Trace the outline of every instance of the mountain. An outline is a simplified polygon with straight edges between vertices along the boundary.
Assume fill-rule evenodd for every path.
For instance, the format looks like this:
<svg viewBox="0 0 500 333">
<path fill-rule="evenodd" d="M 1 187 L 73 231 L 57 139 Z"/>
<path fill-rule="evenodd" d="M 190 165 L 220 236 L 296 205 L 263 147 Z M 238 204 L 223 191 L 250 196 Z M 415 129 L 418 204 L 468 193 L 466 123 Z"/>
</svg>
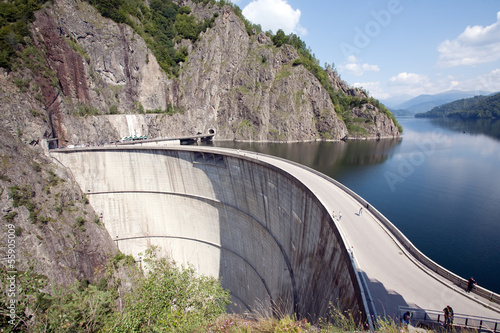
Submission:
<svg viewBox="0 0 500 333">
<path fill-rule="evenodd" d="M 496 118 L 500 117 L 500 93 L 489 96 L 477 96 L 470 98 L 459 100 L 436 107 L 429 111 L 424 113 L 416 114 L 415 117 L 428 118 L 448 117 L 451 118 L 474 119 L 479 119 Z"/>
<path fill-rule="evenodd" d="M 294 35 L 264 33 L 241 17 L 240 9 L 226 1 L 200 0 L 100 1 L 61 0 L 29 2 L 22 1 L 3 3 L 0 19 L 2 35 L 0 39 L 0 102 L 2 106 L 0 152 L 1 156 L 0 205 L 8 221 L 15 225 L 19 251 L 23 251 L 17 263 L 22 270 L 32 269 L 55 285 L 83 281 L 98 282 L 104 272 L 93 269 L 105 266 L 108 258 L 116 253 L 116 246 L 69 172 L 51 160 L 47 146 L 95 145 L 113 142 L 131 133 L 153 137 L 175 137 L 215 131 L 215 140 L 286 141 L 399 138 L 401 130 L 394 117 L 385 107 L 362 90 L 348 86 L 332 68 L 322 69 L 303 42 Z M 6 244 L 7 232 L 1 240 Z"/>
<path fill-rule="evenodd" d="M 401 104 L 413 98 L 413 96 L 409 95 L 400 95 L 398 96 L 385 99 L 381 99 L 381 102 L 385 105 L 390 109 L 394 109 L 398 107 Z"/>
<path fill-rule="evenodd" d="M 413 98 L 403 103 L 397 105 L 392 108 L 397 109 L 404 109 L 409 111 L 413 114 L 425 112 L 431 110 L 433 107 L 448 103 L 457 100 L 461 99 L 475 96 L 480 95 L 486 95 L 491 94 L 490 92 L 480 91 L 464 91 L 452 90 L 445 92 L 441 93 L 432 95 L 424 94 Z"/>
<path fill-rule="evenodd" d="M 389 108 L 390 112 L 396 116 L 397 117 L 413 117 L 414 115 L 414 114 L 407 110 L 403 109 L 393 109 Z"/>
<path fill-rule="evenodd" d="M 294 36 L 278 38 L 256 30 L 241 18 L 234 6 L 221 2 L 225 6 L 220 7 L 213 1 L 153 1 L 151 9 L 144 7 L 129 20 L 123 13 L 125 8 L 101 7 L 95 8 L 85 1 L 59 0 L 46 5 L 35 13 L 30 44 L 26 46 L 20 59 L 24 59 L 18 70 L 7 73 L 5 83 L 11 86 L 8 100 L 2 100 L 10 127 L 31 129 L 24 134 L 31 140 L 57 137 L 61 146 L 113 142 L 122 135 L 108 116 L 132 114 L 143 125 L 141 134 L 149 137 L 166 136 L 182 136 L 214 130 L 218 140 L 286 141 L 327 139 L 399 137 L 400 132 L 388 110 L 360 89 L 353 88 L 339 78 L 335 70 L 320 68 L 303 43 Z M 24 101 L 28 106 L 19 118 L 18 101 Z M 158 30 L 171 22 L 171 27 L 159 35 Z M 115 20 L 122 23 L 101 16 L 99 10 Z M 32 124 L 47 119 L 35 128 Z"/>
</svg>

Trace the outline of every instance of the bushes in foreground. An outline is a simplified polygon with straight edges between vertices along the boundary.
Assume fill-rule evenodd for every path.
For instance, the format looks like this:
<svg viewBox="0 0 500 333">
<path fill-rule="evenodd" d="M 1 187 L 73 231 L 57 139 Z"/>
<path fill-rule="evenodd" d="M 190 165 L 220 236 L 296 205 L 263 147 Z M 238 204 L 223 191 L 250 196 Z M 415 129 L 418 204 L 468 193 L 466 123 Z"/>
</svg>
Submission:
<svg viewBox="0 0 500 333">
<path fill-rule="evenodd" d="M 7 313 L 0 313 L 0 328 L 5 332 L 27 331 L 32 332 L 192 332 L 196 331 L 203 332 L 207 326 L 223 314 L 229 298 L 229 293 L 223 289 L 217 279 L 210 277 L 197 275 L 192 267 L 180 267 L 164 258 L 157 258 L 154 249 L 147 251 L 143 264 L 144 274 L 140 272 L 131 256 L 118 255 L 111 260 L 106 272 L 106 277 L 94 285 L 85 280 L 68 287 L 54 287 L 50 294 L 42 291 L 46 288 L 46 279 L 30 271 L 18 273 L 17 284 L 16 317 L 13 322 Z M 0 301 L 3 305 L 1 309 L 6 309 L 10 299 L 5 290 L 0 293 Z M 7 285 L 9 273 L 3 268 L 0 273 L 0 283 Z M 125 283 L 117 276 L 123 276 L 124 266 L 130 283 Z"/>
<path fill-rule="evenodd" d="M 192 267 L 181 268 L 164 258 L 156 258 L 154 251 L 147 251 L 145 262 L 146 275 L 137 282 L 135 290 L 125 296 L 125 310 L 118 315 L 118 319 L 112 330 L 116 332 L 190 332 L 199 330 L 213 322 L 225 312 L 225 308 L 229 303 L 229 293 L 221 287 L 219 281 L 211 277 L 203 276 L 198 276 Z"/>
<path fill-rule="evenodd" d="M 0 329 L 5 332 L 200 332 L 221 333 L 238 332 L 327 332 L 368 331 L 368 327 L 355 322 L 350 312 L 344 313 L 332 306 L 327 320 L 322 318 L 317 325 L 313 326 L 304 319 L 298 320 L 275 309 L 274 316 L 257 312 L 240 315 L 230 315 L 225 313 L 225 308 L 229 303 L 229 293 L 221 287 L 219 281 L 211 277 L 197 275 L 192 267 L 179 267 L 164 258 L 158 258 L 154 248 L 146 252 L 145 258 L 141 265 L 143 270 L 139 269 L 132 256 L 126 256 L 120 253 L 110 260 L 103 278 L 96 284 L 90 284 L 85 280 L 79 282 L 70 287 L 53 287 L 51 294 L 41 291 L 46 289 L 46 279 L 30 271 L 17 273 L 17 288 L 16 318 L 13 324 L 5 310 L 0 312 Z M 393 321 L 380 321 L 377 331 L 398 333 L 406 330 Z M 9 272 L 1 268 L 0 281 L 3 286 L 8 284 Z M 4 289 L 0 294 L 0 301 L 4 310 L 10 298 Z"/>
</svg>

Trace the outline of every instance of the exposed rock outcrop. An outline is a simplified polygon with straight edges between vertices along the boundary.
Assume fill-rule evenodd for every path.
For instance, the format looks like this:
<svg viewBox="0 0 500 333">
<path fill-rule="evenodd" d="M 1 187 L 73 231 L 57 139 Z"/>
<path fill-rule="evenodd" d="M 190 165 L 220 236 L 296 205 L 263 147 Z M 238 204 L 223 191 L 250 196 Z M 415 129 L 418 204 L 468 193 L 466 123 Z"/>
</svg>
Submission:
<svg viewBox="0 0 500 333">
<path fill-rule="evenodd" d="M 60 145 L 79 144 L 96 144 L 115 141 L 122 135 L 102 114 L 136 114 L 140 118 L 145 110 L 166 110 L 170 105 L 183 112 L 169 116 L 165 114 L 147 117 L 148 128 L 141 134 L 151 136 L 170 136 L 189 135 L 214 129 L 217 134 L 216 139 L 231 140 L 288 141 L 325 139 L 338 140 L 348 137 L 396 137 L 400 134 L 392 121 L 369 102 L 352 112 L 352 116 L 365 119 L 357 122 L 365 129 L 360 133 L 353 132 L 338 115 L 328 93 L 317 79 L 302 65 L 294 66 L 292 62 L 299 57 L 295 49 L 285 44 L 279 48 L 275 47 L 269 37 L 262 33 L 250 37 L 243 23 L 230 7 L 217 8 L 182 0 L 181 5 L 192 6 L 192 14 L 203 20 L 218 12 L 214 26 L 202 34 L 196 43 L 184 39 L 179 45 L 186 46 L 189 51 L 188 60 L 182 64 L 179 78 L 170 78 L 164 73 L 143 39 L 128 26 L 103 18 L 89 3 L 76 0 L 58 0 L 37 13 L 33 28 L 33 38 L 39 56 L 45 61 L 46 69 L 42 71 L 25 71 L 25 80 L 32 74 L 34 83 L 28 88 L 34 95 L 38 94 L 41 105 L 33 108 L 40 114 L 46 114 L 49 129 L 44 136 L 59 138 Z M 347 96 L 364 97 L 364 92 L 349 86 L 330 70 L 328 74 L 333 87 Z M 81 114 L 98 116 L 85 119 Z"/>
<path fill-rule="evenodd" d="M 130 122 L 139 129 L 138 135 L 175 137 L 216 130 L 216 139 L 274 141 L 339 140 L 349 137 L 364 138 L 399 137 L 399 132 L 393 121 L 374 105 L 366 101 L 351 110 L 349 117 L 356 120 L 350 125 L 343 121 L 329 94 L 316 77 L 302 65 L 293 65 L 299 55 L 293 47 L 285 44 L 278 48 L 265 33 L 249 36 L 244 24 L 230 7 L 205 6 L 184 0 L 179 4 L 191 6 L 192 14 L 201 19 L 215 17 L 215 24 L 203 33 L 196 42 L 186 40 L 178 41 L 178 47 L 186 47 L 189 56 L 181 66 L 179 77 L 170 77 L 164 72 L 143 38 L 128 25 L 116 23 L 103 17 L 87 2 L 76 0 L 53 0 L 37 12 L 32 27 L 32 37 L 28 39 L 16 67 L 10 72 L 0 69 L 1 139 L 2 170 L 0 203 L 4 216 L 9 216 L 20 228 L 20 249 L 26 258 L 37 258 L 36 270 L 58 283 L 69 283 L 75 279 L 95 279 L 95 269 L 106 263 L 106 255 L 115 251 L 112 241 L 98 222 L 97 217 L 67 173 L 44 156 L 47 142 L 54 147 L 56 137 L 60 146 L 108 143 L 130 134 Z M 367 93 L 349 86 L 330 70 L 328 74 L 333 87 L 342 94 L 368 100 Z M 35 208 L 15 207 L 10 188 L 16 187 L 30 190 Z M 172 114 L 145 114 L 149 110 L 166 110 L 170 108 L 180 112 Z M 354 123 L 363 130 L 355 132 Z M 29 264 L 27 260 L 20 264 L 24 268 Z M 60 181 L 53 183 L 55 175 Z"/>
<path fill-rule="evenodd" d="M 15 259 L 11 271 L 23 272 L 32 267 L 35 272 L 46 277 L 52 285 L 69 285 L 78 280 L 86 280 L 96 283 L 104 274 L 109 257 L 117 252 L 116 246 L 78 186 L 66 169 L 47 158 L 39 145 L 25 145 L 6 128 L 0 125 L 1 156 L 2 160 L 0 168 L 0 206 L 4 230 L 0 235 L 0 243 L 5 245 L 0 250 L 2 261 L 7 257 L 7 228 L 12 225 L 15 231 L 13 247 Z M 50 291 L 50 283 L 46 290 Z"/>
</svg>

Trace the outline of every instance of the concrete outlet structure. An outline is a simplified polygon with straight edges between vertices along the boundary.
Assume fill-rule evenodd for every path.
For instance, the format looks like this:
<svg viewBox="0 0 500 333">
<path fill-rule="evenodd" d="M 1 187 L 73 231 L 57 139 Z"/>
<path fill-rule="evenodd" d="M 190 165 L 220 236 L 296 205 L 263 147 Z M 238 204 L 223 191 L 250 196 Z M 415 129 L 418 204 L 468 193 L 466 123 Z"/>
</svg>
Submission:
<svg viewBox="0 0 500 333">
<path fill-rule="evenodd" d="M 285 313 L 295 313 L 312 321 L 328 315 L 330 304 L 336 305 L 342 310 L 350 310 L 357 319 L 365 321 L 363 302 L 355 271 L 345 245 L 328 211 L 311 190 L 290 174 L 273 165 L 234 151 L 194 147 L 103 147 L 95 148 L 53 151 L 52 155 L 71 171 L 97 213 L 102 215 L 102 221 L 122 252 L 133 255 L 136 259 L 151 245 L 159 246 L 162 254 L 180 264 L 191 264 L 199 273 L 221 278 L 223 287 L 230 290 L 233 302 L 230 311 L 241 312 L 258 308 L 271 311 L 273 303 Z"/>
</svg>

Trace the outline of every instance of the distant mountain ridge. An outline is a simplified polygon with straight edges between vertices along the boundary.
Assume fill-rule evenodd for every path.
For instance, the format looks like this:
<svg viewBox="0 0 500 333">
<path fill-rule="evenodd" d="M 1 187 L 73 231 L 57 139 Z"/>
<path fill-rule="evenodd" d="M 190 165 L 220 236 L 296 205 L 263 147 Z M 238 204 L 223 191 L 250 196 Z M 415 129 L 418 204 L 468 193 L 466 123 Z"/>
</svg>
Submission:
<svg viewBox="0 0 500 333">
<path fill-rule="evenodd" d="M 389 108 L 389 111 L 397 117 L 413 117 L 414 115 L 413 113 L 405 109 L 393 109 Z"/>
<path fill-rule="evenodd" d="M 478 119 L 495 118 L 500 117 L 500 93 L 489 96 L 476 96 L 469 98 L 462 99 L 436 107 L 429 111 L 428 112 L 416 114 L 415 117 L 424 118 L 432 118 L 443 117 L 469 119 Z"/>
<path fill-rule="evenodd" d="M 390 110 L 406 110 L 413 114 L 422 113 L 430 110 L 437 106 L 452 102 L 458 100 L 475 96 L 482 95 L 488 95 L 492 92 L 480 91 L 467 91 L 451 90 L 449 91 L 432 95 L 428 94 L 424 94 L 420 95 L 400 104 L 390 107 Z M 396 115 L 401 112 L 397 112 Z"/>
</svg>

